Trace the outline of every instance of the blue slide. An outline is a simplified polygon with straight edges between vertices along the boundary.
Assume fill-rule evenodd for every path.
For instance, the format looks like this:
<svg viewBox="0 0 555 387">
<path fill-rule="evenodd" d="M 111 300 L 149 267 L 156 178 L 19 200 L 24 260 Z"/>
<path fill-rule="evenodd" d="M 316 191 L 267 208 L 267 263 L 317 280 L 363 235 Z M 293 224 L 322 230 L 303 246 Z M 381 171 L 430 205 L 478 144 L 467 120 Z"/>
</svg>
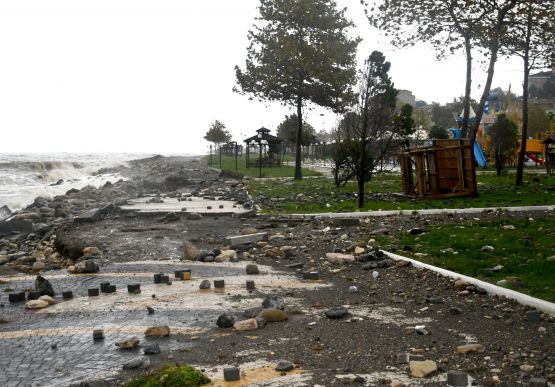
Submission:
<svg viewBox="0 0 555 387">
<path fill-rule="evenodd" d="M 487 163 L 486 162 L 485 157 L 483 151 L 477 141 L 475 139 L 474 146 L 474 156 L 476 161 L 480 167 L 485 167 Z M 454 139 L 461 139 L 462 133 L 463 132 L 459 129 L 452 128 L 448 129 L 453 133 L 454 137 Z"/>
</svg>

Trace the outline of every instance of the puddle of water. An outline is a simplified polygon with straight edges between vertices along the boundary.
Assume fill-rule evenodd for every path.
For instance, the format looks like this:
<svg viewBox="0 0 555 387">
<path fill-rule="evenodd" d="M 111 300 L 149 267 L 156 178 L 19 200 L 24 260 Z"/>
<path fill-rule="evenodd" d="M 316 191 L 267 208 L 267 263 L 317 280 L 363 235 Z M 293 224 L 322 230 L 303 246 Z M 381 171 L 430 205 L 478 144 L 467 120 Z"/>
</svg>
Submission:
<svg viewBox="0 0 555 387">
<path fill-rule="evenodd" d="M 426 317 L 407 317 L 403 309 L 383 306 L 373 306 L 372 308 L 368 307 L 352 307 L 351 312 L 354 316 L 360 317 L 364 317 L 379 321 L 385 324 L 390 324 L 398 326 L 414 325 L 431 322 L 433 319 Z"/>
</svg>

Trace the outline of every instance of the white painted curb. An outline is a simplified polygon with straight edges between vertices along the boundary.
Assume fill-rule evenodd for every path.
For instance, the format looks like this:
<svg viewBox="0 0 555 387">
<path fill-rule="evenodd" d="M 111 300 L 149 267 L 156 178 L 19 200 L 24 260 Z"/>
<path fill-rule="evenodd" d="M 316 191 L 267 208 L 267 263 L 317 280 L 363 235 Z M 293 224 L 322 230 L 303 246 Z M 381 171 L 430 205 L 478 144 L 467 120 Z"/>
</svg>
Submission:
<svg viewBox="0 0 555 387">
<path fill-rule="evenodd" d="M 289 218 L 296 219 L 332 218 L 360 218 L 381 216 L 404 215 L 408 216 L 417 214 L 422 215 L 453 214 L 477 214 L 485 212 L 495 212 L 499 210 L 510 212 L 537 211 L 544 211 L 549 212 L 555 211 L 555 206 L 551 205 L 547 205 L 543 206 L 526 206 L 504 207 L 467 208 L 453 209 L 441 209 L 401 210 L 368 211 L 364 212 L 327 213 L 301 214 L 294 214 L 288 215 Z"/>
<path fill-rule="evenodd" d="M 408 261 L 415 267 L 420 268 L 424 268 L 455 280 L 460 279 L 485 290 L 488 294 L 500 296 L 514 300 L 523 305 L 529 306 L 548 314 L 555 315 L 555 304 L 547 301 L 532 297 L 522 293 L 482 281 L 475 278 L 459 274 L 455 272 L 444 269 L 409 258 L 388 252 L 384 250 L 384 254 L 396 261 Z"/>
</svg>

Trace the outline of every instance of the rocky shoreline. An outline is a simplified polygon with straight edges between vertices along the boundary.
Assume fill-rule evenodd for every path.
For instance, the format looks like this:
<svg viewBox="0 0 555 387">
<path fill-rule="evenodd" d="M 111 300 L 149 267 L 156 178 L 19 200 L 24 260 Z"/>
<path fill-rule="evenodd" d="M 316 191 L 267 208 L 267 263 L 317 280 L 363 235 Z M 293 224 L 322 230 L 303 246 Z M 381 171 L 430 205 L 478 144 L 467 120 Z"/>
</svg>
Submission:
<svg viewBox="0 0 555 387">
<path fill-rule="evenodd" d="M 167 363 L 193 364 L 206 372 L 217 386 L 239 377 L 242 384 L 273 386 L 323 386 L 347 384 L 377 386 L 424 386 L 467 385 L 546 386 L 555 383 L 555 318 L 502 298 L 489 296 L 481 289 L 462 281 L 455 281 L 386 257 L 372 239 L 376 234 L 392 232 L 424 232 L 429 224 L 453 224 L 475 215 L 394 216 L 377 219 L 294 219 L 278 216 L 227 215 L 172 212 L 165 214 L 140 214 L 118 209 L 130 200 L 147 196 L 154 201 L 200 197 L 208 204 L 224 197 L 247 210 L 255 207 L 242 181 L 229 179 L 194 159 L 156 157 L 132 162 L 129 170 L 121 171 L 128 179 L 96 189 L 89 187 L 51 199 L 38 198 L 33 205 L 15 215 L 18 221 L 32 222 L 32 229 L 0 238 L 0 274 L 14 280 L 15 273 L 50 276 L 55 291 L 76 285 L 74 305 L 55 298 L 41 313 L 23 316 L 17 307 L 3 308 L 5 324 L 0 325 L 0 348 L 4 340 L 9 347 L 12 332 L 55 326 L 74 332 L 69 343 L 48 332 L 49 341 L 33 344 L 54 359 L 72 346 L 74 339 L 90 345 L 94 335 L 105 343 L 88 349 L 101 359 L 108 356 L 111 364 L 86 355 L 81 361 L 99 371 L 71 377 L 48 366 L 48 372 L 68 384 L 98 386 L 118 385 Z M 128 287 L 131 283 L 140 285 L 144 295 L 136 297 L 112 290 Z M 99 287 L 104 295 L 91 297 L 76 293 Z M 86 323 L 91 319 L 108 328 L 93 331 Z M 14 372 L 14 380 L 40 380 Z M 13 360 L 0 357 L 0 362 L 9 371 Z M 483 219 L 505 216 L 495 213 L 483 213 Z M 153 330 L 165 333 L 152 339 Z"/>
</svg>

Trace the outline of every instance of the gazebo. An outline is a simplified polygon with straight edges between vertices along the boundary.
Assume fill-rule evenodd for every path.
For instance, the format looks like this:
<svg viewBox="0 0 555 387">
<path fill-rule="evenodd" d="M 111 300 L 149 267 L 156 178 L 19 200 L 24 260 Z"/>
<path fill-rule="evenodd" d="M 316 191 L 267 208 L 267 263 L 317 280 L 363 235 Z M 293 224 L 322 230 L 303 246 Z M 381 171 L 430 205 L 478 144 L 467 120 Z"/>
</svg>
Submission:
<svg viewBox="0 0 555 387">
<path fill-rule="evenodd" d="M 270 130 L 263 127 L 255 131 L 257 134 L 244 140 L 246 152 L 246 167 L 249 168 L 253 167 L 256 168 L 281 166 L 282 162 L 280 148 L 283 140 L 275 136 L 269 134 Z M 252 156 L 258 154 L 258 159 Z"/>
<path fill-rule="evenodd" d="M 555 171 L 555 136 L 550 136 L 541 142 L 544 144 L 545 148 L 544 161 L 546 168 L 548 174 L 553 174 Z"/>
</svg>

